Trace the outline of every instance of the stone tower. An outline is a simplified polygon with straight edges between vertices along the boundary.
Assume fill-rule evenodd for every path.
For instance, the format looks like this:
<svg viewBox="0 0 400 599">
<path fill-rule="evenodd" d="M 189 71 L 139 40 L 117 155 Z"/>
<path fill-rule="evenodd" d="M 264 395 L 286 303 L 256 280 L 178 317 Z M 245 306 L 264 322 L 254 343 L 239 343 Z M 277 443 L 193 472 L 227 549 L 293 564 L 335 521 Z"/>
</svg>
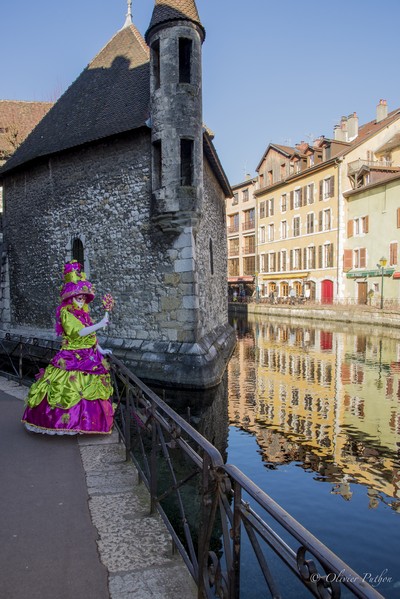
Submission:
<svg viewBox="0 0 400 599">
<path fill-rule="evenodd" d="M 202 78 L 201 55 L 205 33 L 200 21 L 194 0 L 156 0 L 155 6 L 149 28 L 146 34 L 146 41 L 150 48 L 150 107 L 152 135 L 152 182 L 153 220 L 165 231 L 179 233 L 189 226 L 195 233 L 197 226 L 197 220 L 202 208 L 203 186 L 203 138 L 202 115 Z"/>
</svg>

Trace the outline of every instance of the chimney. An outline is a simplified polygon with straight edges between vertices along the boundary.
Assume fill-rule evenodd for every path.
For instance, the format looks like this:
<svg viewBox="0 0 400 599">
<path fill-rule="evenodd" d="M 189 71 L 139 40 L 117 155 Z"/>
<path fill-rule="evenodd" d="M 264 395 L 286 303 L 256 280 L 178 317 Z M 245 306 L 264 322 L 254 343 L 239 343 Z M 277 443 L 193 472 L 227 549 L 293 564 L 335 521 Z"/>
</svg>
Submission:
<svg viewBox="0 0 400 599">
<path fill-rule="evenodd" d="M 377 104 L 376 118 L 376 122 L 378 123 L 385 119 L 388 115 L 388 111 L 387 102 L 386 100 L 380 99 L 378 106 Z"/>
<path fill-rule="evenodd" d="M 347 122 L 347 117 L 343 116 L 342 115 L 341 121 L 339 125 L 335 125 L 334 130 L 334 139 L 338 141 L 347 141 L 348 137 Z"/>
<path fill-rule="evenodd" d="M 355 112 L 350 115 L 349 115 L 347 119 L 348 141 L 351 141 L 355 139 L 358 135 L 358 117 L 356 113 L 357 112 Z"/>
</svg>

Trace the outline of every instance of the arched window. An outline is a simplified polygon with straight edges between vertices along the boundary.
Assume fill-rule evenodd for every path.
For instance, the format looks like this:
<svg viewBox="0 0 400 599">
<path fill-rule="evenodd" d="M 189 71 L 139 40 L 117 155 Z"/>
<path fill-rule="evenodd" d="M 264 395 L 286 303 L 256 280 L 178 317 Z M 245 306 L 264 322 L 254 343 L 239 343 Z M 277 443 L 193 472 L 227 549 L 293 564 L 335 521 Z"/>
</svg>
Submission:
<svg viewBox="0 0 400 599">
<path fill-rule="evenodd" d="M 73 239 L 72 248 L 72 259 L 73 259 L 77 260 L 81 265 L 83 269 L 84 266 L 84 249 L 82 241 L 77 237 Z"/>
</svg>

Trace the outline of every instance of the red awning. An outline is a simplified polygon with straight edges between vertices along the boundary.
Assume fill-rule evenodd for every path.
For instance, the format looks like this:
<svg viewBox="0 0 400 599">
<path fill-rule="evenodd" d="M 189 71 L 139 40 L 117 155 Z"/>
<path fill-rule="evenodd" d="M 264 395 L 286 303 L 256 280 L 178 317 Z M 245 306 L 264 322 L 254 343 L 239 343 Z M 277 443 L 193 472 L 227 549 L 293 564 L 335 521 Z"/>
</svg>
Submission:
<svg viewBox="0 0 400 599">
<path fill-rule="evenodd" d="M 400 279 L 400 272 L 394 272 L 393 277 L 393 279 Z"/>
<path fill-rule="evenodd" d="M 240 277 L 228 277 L 228 283 L 253 283 L 254 281 L 254 277 L 252 276 L 242 276 Z"/>
</svg>

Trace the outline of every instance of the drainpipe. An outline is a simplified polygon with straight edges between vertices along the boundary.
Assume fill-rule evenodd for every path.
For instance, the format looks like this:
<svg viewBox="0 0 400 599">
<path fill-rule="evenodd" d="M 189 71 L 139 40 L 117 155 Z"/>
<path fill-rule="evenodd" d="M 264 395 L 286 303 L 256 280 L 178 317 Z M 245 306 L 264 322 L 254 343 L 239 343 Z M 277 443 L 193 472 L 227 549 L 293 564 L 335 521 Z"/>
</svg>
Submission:
<svg viewBox="0 0 400 599">
<path fill-rule="evenodd" d="M 340 233 L 342 226 L 342 219 L 344 219 L 342 188 L 341 172 L 342 170 L 342 159 L 338 159 L 334 161 L 338 169 L 338 193 L 337 232 L 337 272 L 336 295 L 336 299 L 339 299 L 340 282 L 342 278 L 343 272 L 343 268 L 341 265 L 341 258 L 343 254 L 343 247 L 342 238 Z"/>
</svg>

